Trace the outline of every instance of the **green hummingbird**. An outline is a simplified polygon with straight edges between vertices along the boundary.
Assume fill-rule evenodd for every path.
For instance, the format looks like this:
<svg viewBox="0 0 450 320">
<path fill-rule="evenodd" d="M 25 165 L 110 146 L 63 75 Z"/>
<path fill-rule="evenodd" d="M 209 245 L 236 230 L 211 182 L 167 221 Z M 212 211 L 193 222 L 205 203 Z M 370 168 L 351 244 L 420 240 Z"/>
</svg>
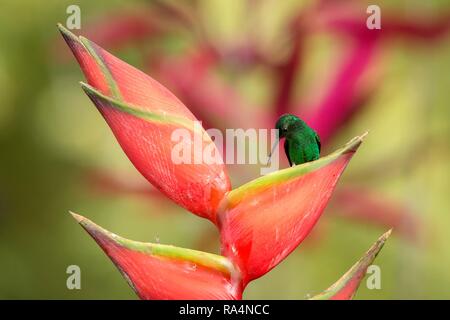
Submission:
<svg viewBox="0 0 450 320">
<path fill-rule="evenodd" d="M 290 114 L 284 114 L 276 122 L 275 128 L 279 130 L 279 137 L 272 149 L 272 150 L 269 156 L 269 161 L 270 163 L 270 158 L 278 144 L 280 139 L 285 138 L 284 149 L 289 162 L 290 166 L 300 164 L 318 159 L 320 155 L 321 147 L 320 139 L 316 132 L 297 116 Z"/>
</svg>

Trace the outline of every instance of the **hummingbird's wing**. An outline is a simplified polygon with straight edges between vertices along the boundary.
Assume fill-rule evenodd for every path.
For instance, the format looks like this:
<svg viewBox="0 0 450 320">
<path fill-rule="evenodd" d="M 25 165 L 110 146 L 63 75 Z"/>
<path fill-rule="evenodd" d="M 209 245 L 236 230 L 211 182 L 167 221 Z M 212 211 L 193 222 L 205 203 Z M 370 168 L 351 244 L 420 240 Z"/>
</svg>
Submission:
<svg viewBox="0 0 450 320">
<path fill-rule="evenodd" d="M 315 138 L 318 145 L 319 150 L 319 154 L 321 150 L 321 144 L 319 136 L 318 137 L 317 133 L 315 133 Z"/>
<path fill-rule="evenodd" d="M 284 147 L 285 153 L 289 162 L 290 167 L 292 167 L 292 161 L 290 157 L 289 148 L 289 143 L 287 139 L 286 138 L 284 145 Z"/>
</svg>

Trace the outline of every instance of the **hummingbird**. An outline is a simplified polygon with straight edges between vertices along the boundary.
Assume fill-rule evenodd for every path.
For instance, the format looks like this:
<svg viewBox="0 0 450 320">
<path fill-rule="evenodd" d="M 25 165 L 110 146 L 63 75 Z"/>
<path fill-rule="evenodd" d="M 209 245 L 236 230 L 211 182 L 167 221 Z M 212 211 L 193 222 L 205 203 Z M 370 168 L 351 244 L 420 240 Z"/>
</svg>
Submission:
<svg viewBox="0 0 450 320">
<path fill-rule="evenodd" d="M 285 153 L 288 159 L 290 166 L 296 165 L 315 160 L 319 158 L 321 149 L 320 139 L 316 132 L 303 121 L 303 120 L 296 116 L 291 114 L 284 114 L 276 122 L 275 128 L 279 130 L 279 135 L 278 139 L 274 145 L 269 156 L 269 162 L 272 155 L 279 142 L 283 138 L 285 138 L 284 147 Z"/>
</svg>

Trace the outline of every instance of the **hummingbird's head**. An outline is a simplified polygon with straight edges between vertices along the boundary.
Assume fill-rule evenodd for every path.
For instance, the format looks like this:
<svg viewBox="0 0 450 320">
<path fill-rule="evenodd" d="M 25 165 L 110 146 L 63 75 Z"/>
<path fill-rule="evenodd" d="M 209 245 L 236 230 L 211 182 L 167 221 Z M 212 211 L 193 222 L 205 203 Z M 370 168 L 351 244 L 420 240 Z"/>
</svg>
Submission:
<svg viewBox="0 0 450 320">
<path fill-rule="evenodd" d="M 292 129 L 296 127 L 302 123 L 303 122 L 301 119 L 294 115 L 290 114 L 284 114 L 278 119 L 274 128 L 279 130 L 279 137 L 280 139 L 286 137 L 287 133 Z"/>
</svg>

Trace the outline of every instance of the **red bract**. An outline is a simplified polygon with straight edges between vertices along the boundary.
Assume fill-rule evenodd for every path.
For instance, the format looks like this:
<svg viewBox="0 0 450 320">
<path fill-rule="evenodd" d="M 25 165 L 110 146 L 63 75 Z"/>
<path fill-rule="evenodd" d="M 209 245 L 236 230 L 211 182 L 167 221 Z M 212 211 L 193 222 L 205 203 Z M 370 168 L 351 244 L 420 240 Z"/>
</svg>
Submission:
<svg viewBox="0 0 450 320">
<path fill-rule="evenodd" d="M 137 294 L 142 299 L 241 299 L 241 289 L 238 282 L 234 281 L 233 276 L 235 272 L 231 263 L 224 257 L 188 249 L 165 245 L 132 241 L 118 236 L 98 226 L 91 221 L 79 215 L 72 213 L 74 217 L 94 239 L 114 263 Z"/>
<path fill-rule="evenodd" d="M 313 297 L 312 300 L 348 300 L 353 298 L 360 284 L 366 273 L 367 269 L 372 263 L 382 248 L 389 237 L 392 230 L 390 230 L 382 235 L 371 247 L 360 260 L 353 265 L 339 280 L 326 290 L 324 292 Z"/>
<path fill-rule="evenodd" d="M 78 215 L 73 216 L 91 235 L 116 265 L 140 297 L 144 299 L 240 299 L 248 282 L 261 276 L 281 262 L 310 232 L 322 213 L 329 200 L 340 175 L 362 142 L 364 135 L 353 139 L 341 149 L 321 159 L 276 172 L 250 182 L 234 190 L 230 190 L 229 179 L 222 161 L 207 164 L 203 161 L 186 164 L 175 164 L 172 160 L 172 154 L 175 144 L 171 137 L 174 129 L 187 129 L 193 142 L 199 139 L 203 149 L 213 147 L 218 156 L 214 144 L 201 126 L 196 126 L 196 118 L 177 98 L 155 80 L 113 56 L 85 38 L 78 38 L 59 25 L 62 33 L 77 59 L 90 84 L 81 83 L 83 88 L 102 114 L 126 154 L 140 172 L 156 187 L 175 202 L 196 214 L 209 219 L 220 228 L 223 256 L 158 244 L 141 243 L 122 238 L 107 231 Z"/>
<path fill-rule="evenodd" d="M 90 85 L 81 84 L 83 88 L 105 118 L 121 146 L 131 161 L 144 177 L 171 199 L 192 212 L 215 222 L 216 210 L 219 202 L 230 188 L 230 183 L 224 165 L 217 162 L 213 164 L 174 164 L 171 157 L 173 148 L 178 142 L 171 139 L 174 129 L 183 128 L 190 132 L 192 141 L 200 140 L 201 150 L 212 147 L 217 155 L 219 154 L 214 144 L 201 126 L 195 126 L 196 118 L 176 97 L 160 84 L 145 74 L 113 56 L 85 38 L 78 38 L 60 25 L 60 30 L 79 63 Z"/>
<path fill-rule="evenodd" d="M 230 192 L 226 197 L 223 211 L 219 215 L 221 229 L 222 253 L 234 261 L 239 267 L 242 273 L 244 285 L 248 282 L 263 275 L 274 267 L 290 253 L 309 233 L 319 218 L 329 200 L 338 179 L 362 141 L 363 136 L 354 139 L 343 148 L 326 157 L 318 160 L 275 172 L 246 184 Z"/>
</svg>

